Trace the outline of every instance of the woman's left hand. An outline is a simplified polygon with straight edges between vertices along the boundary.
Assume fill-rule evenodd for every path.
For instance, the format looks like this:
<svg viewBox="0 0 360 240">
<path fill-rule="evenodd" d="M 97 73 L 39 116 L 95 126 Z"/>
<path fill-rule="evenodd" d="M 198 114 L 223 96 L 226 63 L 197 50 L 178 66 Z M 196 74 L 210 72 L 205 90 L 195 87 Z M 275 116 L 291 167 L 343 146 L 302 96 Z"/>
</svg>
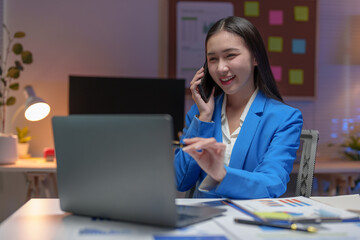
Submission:
<svg viewBox="0 0 360 240">
<path fill-rule="evenodd" d="M 183 149 L 183 151 L 191 155 L 197 162 L 200 167 L 212 178 L 217 182 L 221 182 L 226 175 L 226 171 L 224 165 L 224 156 L 226 145 L 222 143 L 216 142 L 215 138 L 203 138 L 195 137 L 197 138 L 184 139 L 184 143 L 187 145 Z"/>
<path fill-rule="evenodd" d="M 192 80 L 190 83 L 190 88 L 192 95 L 192 97 L 199 110 L 199 117 L 198 115 L 199 120 L 206 122 L 210 122 L 212 118 L 213 113 L 215 104 L 214 101 L 214 96 L 215 88 L 212 89 L 212 92 L 209 100 L 207 103 L 202 99 L 198 88 L 201 83 L 201 80 L 204 76 L 204 68 L 202 67 L 197 71 Z"/>
</svg>

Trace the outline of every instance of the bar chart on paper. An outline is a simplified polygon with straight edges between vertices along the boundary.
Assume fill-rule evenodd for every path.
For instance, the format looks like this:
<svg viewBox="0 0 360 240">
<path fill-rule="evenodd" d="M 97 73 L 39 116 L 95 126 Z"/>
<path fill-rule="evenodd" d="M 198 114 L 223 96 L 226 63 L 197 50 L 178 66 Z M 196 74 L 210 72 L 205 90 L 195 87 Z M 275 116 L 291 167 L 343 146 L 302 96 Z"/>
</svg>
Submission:
<svg viewBox="0 0 360 240">
<path fill-rule="evenodd" d="M 301 201 L 300 201 L 296 199 L 286 199 L 284 200 L 279 200 L 280 202 L 293 207 L 309 206 L 311 206 L 311 204 Z"/>
<path fill-rule="evenodd" d="M 317 219 L 330 218 L 342 220 L 349 219 L 358 219 L 358 216 L 355 214 L 341 209 L 335 208 L 307 198 L 303 197 L 296 197 L 294 198 L 263 199 L 239 201 L 235 201 L 239 206 L 254 214 L 259 217 L 263 218 L 285 220 L 312 219 Z"/>
</svg>

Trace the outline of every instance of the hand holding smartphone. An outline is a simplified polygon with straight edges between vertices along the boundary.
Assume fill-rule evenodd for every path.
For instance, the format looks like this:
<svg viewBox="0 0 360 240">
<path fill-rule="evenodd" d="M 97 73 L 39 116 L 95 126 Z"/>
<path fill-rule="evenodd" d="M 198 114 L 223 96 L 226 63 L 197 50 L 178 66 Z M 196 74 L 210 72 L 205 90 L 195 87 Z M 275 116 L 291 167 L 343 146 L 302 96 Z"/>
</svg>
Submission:
<svg viewBox="0 0 360 240">
<path fill-rule="evenodd" d="M 210 76 L 207 65 L 207 61 L 205 61 L 204 68 L 204 76 L 201 80 L 201 82 L 198 86 L 198 89 L 200 94 L 202 98 L 206 103 L 209 101 L 212 91 L 215 86 L 215 83 L 211 76 Z"/>
</svg>

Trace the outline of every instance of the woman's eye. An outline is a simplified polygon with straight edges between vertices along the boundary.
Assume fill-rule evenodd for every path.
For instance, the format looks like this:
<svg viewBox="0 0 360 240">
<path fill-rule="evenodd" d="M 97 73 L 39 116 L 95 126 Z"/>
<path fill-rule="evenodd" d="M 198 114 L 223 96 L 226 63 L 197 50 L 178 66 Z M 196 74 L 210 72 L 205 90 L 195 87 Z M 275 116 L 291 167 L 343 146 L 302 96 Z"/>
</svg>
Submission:
<svg viewBox="0 0 360 240">
<path fill-rule="evenodd" d="M 228 54 L 227 57 L 230 58 L 235 57 L 237 55 L 235 54 Z"/>
</svg>

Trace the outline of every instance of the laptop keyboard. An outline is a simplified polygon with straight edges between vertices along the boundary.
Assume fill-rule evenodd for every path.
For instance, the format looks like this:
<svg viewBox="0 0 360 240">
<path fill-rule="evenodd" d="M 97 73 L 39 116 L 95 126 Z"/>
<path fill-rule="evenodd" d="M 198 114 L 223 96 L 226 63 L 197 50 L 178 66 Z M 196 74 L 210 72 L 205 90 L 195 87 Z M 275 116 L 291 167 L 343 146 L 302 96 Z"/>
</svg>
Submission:
<svg viewBox="0 0 360 240">
<path fill-rule="evenodd" d="M 185 214 L 178 214 L 178 220 L 180 221 L 184 221 L 192 219 L 199 218 L 197 216 L 193 216 Z"/>
<path fill-rule="evenodd" d="M 198 218 L 198 216 L 194 215 L 191 214 L 191 210 L 189 209 L 192 207 L 187 206 L 177 205 L 177 210 L 178 220 L 182 221 L 187 220 Z"/>
</svg>

